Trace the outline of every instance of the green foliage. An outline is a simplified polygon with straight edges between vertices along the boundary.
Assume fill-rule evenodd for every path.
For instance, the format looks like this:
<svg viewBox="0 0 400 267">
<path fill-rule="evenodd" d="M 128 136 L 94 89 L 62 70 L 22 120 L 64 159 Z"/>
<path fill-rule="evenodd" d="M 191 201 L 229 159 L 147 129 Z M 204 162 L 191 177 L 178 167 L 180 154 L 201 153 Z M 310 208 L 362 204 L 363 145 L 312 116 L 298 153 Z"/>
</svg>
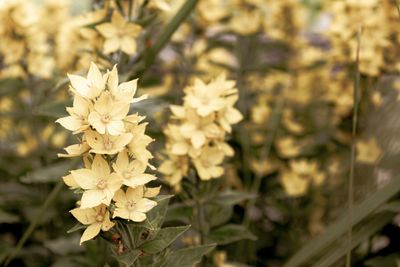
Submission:
<svg viewBox="0 0 400 267">
<path fill-rule="evenodd" d="M 246 239 L 255 240 L 258 238 L 253 234 L 246 228 L 242 225 L 228 224 L 217 228 L 211 231 L 208 237 L 207 237 L 210 243 L 216 243 L 220 245 L 224 245 L 241 240 Z"/>
<path fill-rule="evenodd" d="M 302 266 L 313 259 L 334 242 L 345 234 L 349 220 L 348 214 L 346 213 L 342 217 L 326 229 L 324 233 L 309 242 L 292 257 L 287 262 L 284 266 L 287 267 Z M 350 224 L 354 226 L 363 221 L 368 219 L 368 217 L 382 205 L 394 196 L 400 191 L 400 177 L 396 176 L 385 186 L 369 196 L 362 202 L 354 206 L 352 218 Z M 370 235 L 374 233 L 381 228 L 384 224 L 388 222 L 392 215 L 386 215 L 379 214 L 376 222 L 370 226 L 367 224 L 365 231 Z M 329 256 L 329 263 L 333 263 L 331 257 L 336 260 L 348 250 L 344 249 L 339 252 L 334 252 L 338 254 L 333 254 L 333 250 L 324 253 Z M 355 245 L 359 244 L 362 240 L 355 242 Z M 365 237 L 360 235 L 359 239 Z M 366 221 L 362 225 L 367 223 Z"/>
</svg>

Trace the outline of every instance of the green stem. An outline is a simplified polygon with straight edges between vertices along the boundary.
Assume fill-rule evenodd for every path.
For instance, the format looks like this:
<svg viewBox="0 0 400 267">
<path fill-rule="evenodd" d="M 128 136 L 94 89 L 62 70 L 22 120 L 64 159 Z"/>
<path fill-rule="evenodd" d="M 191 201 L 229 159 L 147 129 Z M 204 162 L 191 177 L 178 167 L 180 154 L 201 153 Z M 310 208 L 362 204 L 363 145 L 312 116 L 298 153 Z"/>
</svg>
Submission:
<svg viewBox="0 0 400 267">
<path fill-rule="evenodd" d="M 200 199 L 198 196 L 194 196 L 195 202 L 196 212 L 196 216 L 198 229 L 197 229 L 200 235 L 200 245 L 204 245 L 205 243 L 205 239 L 208 233 L 205 219 L 204 208 L 202 197 Z M 200 188 L 202 182 L 200 178 L 196 172 L 196 182 L 197 188 Z M 206 265 L 206 259 L 203 257 L 199 265 L 205 267 Z"/>
<path fill-rule="evenodd" d="M 144 58 L 144 63 L 143 67 L 134 73 L 134 77 L 139 77 L 143 75 L 154 62 L 157 57 L 159 53 L 164 47 L 168 43 L 172 36 L 179 27 L 186 19 L 197 4 L 198 0 L 187 0 L 182 6 L 175 16 L 171 19 L 161 32 L 159 37 L 154 44 L 147 53 Z"/>
<path fill-rule="evenodd" d="M 285 100 L 285 91 L 282 97 L 274 107 L 272 117 L 270 121 L 268 129 L 271 129 L 267 137 L 267 139 L 264 145 L 261 149 L 260 159 L 268 159 L 277 131 L 279 127 L 280 118 L 284 104 Z M 251 193 L 257 194 L 261 185 L 261 180 L 262 182 L 263 175 L 259 173 L 256 173 L 252 184 L 250 188 Z M 250 208 L 255 205 L 256 199 L 251 199 L 246 203 L 245 215 L 243 223 L 247 228 L 250 223 Z"/>
<path fill-rule="evenodd" d="M 346 266 L 349 267 L 351 266 L 352 234 L 352 223 L 351 225 L 353 214 L 353 204 L 354 198 L 353 194 L 354 180 L 355 158 L 356 131 L 357 127 L 358 111 L 358 106 L 359 102 L 358 98 L 360 78 L 359 65 L 360 43 L 362 27 L 360 26 L 357 33 L 357 49 L 355 66 L 356 70 L 354 85 L 353 99 L 354 103 L 353 109 L 352 128 L 352 142 L 351 147 L 350 170 L 349 178 L 348 195 L 348 218 L 347 241 Z"/>
<path fill-rule="evenodd" d="M 400 7 L 399 0 L 394 0 L 396 7 L 399 15 L 400 17 Z"/>
<path fill-rule="evenodd" d="M 22 237 L 18 242 L 17 246 L 15 248 L 10 254 L 5 262 L 5 266 L 6 266 L 12 261 L 22 248 L 25 243 L 31 235 L 48 209 L 51 203 L 53 203 L 63 187 L 63 180 L 62 182 L 61 178 L 52 190 L 43 204 L 40 210 L 38 215 L 35 218 L 30 224 L 28 228 L 24 233 Z"/>
</svg>

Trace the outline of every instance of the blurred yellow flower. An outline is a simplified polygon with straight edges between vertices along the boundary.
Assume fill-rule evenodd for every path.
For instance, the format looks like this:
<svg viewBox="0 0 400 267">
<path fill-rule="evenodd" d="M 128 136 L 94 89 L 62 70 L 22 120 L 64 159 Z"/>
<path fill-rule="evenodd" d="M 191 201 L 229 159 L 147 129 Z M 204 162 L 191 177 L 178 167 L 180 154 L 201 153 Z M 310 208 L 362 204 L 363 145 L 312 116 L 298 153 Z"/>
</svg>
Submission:
<svg viewBox="0 0 400 267">
<path fill-rule="evenodd" d="M 377 162 L 380 158 L 382 155 L 382 151 L 376 139 L 377 138 L 372 137 L 367 140 L 361 140 L 356 143 L 356 150 L 357 152 L 356 161 L 367 164 L 372 164 L 377 163 Z"/>
<path fill-rule="evenodd" d="M 105 39 L 103 51 L 106 55 L 116 51 L 121 50 L 127 54 L 131 55 L 135 53 L 137 48 L 135 38 L 138 37 L 142 30 L 142 27 L 138 24 L 127 22 L 125 20 L 119 12 L 114 11 L 111 18 L 111 23 L 107 22 L 96 26 L 96 28 Z"/>
</svg>

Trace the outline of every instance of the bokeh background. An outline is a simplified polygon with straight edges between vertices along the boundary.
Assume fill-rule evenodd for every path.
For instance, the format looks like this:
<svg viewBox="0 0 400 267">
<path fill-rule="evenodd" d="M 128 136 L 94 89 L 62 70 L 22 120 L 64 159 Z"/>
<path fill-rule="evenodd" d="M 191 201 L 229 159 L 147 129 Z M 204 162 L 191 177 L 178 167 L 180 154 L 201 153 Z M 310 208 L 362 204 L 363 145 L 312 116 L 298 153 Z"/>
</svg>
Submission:
<svg viewBox="0 0 400 267">
<path fill-rule="evenodd" d="M 66 234 L 75 223 L 68 211 L 74 207 L 77 197 L 63 185 L 61 177 L 80 164 L 77 160 L 58 158 L 57 154 L 75 139 L 54 121 L 65 114 L 65 109 L 71 102 L 68 86 L 67 73 L 85 74 L 92 60 L 105 70 L 117 63 L 123 79 L 140 77 L 138 95 L 149 94 L 148 99 L 132 108 L 147 117 L 149 135 L 156 140 L 149 149 L 156 155 L 152 162 L 158 167 L 163 160 L 164 131 L 169 115 L 168 105 L 182 103 L 183 89 L 197 77 L 207 81 L 224 72 L 231 79 L 235 80 L 240 96 L 237 106 L 245 117 L 234 129 L 229 143 L 235 150 L 235 156 L 224 163 L 224 183 L 237 190 L 257 194 L 257 198 L 237 204 L 228 221 L 247 225 L 257 238 L 219 247 L 214 256 L 214 266 L 285 266 L 344 266 L 345 233 L 350 221 L 354 219 L 352 266 L 399 266 L 400 204 L 396 200 L 399 184 L 397 177 L 400 148 L 399 129 L 400 16 L 396 0 L 200 0 L 156 55 L 151 54 L 168 22 L 175 18 L 184 0 L 90 1 L 47 0 L 42 1 L 0 0 L 0 263 L 24 240 L 10 266 L 103 266 L 111 256 L 104 252 L 104 244 L 98 240 L 79 246 L 79 233 Z M 105 55 L 103 48 L 105 39 L 94 26 L 109 20 L 111 9 L 119 10 L 130 20 L 142 26 L 141 34 L 136 37 L 137 51 L 130 55 L 121 51 Z M 315 250 L 315 239 L 322 236 L 334 241 Z M 302 264 L 288 265 L 293 255 L 304 258 Z M 172 187 L 164 186 L 165 192 L 174 192 Z M 356 155 L 352 160 L 352 146 Z"/>
</svg>

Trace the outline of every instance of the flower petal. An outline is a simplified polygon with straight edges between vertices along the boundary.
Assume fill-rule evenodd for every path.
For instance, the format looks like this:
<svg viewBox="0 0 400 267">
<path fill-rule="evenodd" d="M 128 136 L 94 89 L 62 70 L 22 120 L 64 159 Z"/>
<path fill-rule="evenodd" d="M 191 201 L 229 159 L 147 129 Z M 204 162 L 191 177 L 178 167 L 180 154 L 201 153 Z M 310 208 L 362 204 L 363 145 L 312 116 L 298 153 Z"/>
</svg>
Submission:
<svg viewBox="0 0 400 267">
<path fill-rule="evenodd" d="M 81 201 L 81 208 L 91 208 L 99 205 L 102 204 L 106 196 L 104 195 L 103 191 L 96 189 L 92 189 L 94 190 L 88 190 L 83 193 Z"/>
<path fill-rule="evenodd" d="M 94 209 L 90 208 L 86 208 L 84 209 L 80 208 L 76 208 L 70 211 L 70 213 L 81 223 L 85 225 L 92 224 L 96 222 L 96 213 Z"/>
<path fill-rule="evenodd" d="M 86 190 L 96 188 L 97 179 L 94 172 L 92 170 L 86 169 L 80 169 L 76 170 L 70 171 L 75 181 L 81 188 Z"/>
<path fill-rule="evenodd" d="M 101 223 L 96 223 L 92 224 L 88 227 L 86 229 L 82 235 L 80 240 L 80 244 L 91 239 L 92 239 L 100 233 L 101 227 Z"/>
</svg>

